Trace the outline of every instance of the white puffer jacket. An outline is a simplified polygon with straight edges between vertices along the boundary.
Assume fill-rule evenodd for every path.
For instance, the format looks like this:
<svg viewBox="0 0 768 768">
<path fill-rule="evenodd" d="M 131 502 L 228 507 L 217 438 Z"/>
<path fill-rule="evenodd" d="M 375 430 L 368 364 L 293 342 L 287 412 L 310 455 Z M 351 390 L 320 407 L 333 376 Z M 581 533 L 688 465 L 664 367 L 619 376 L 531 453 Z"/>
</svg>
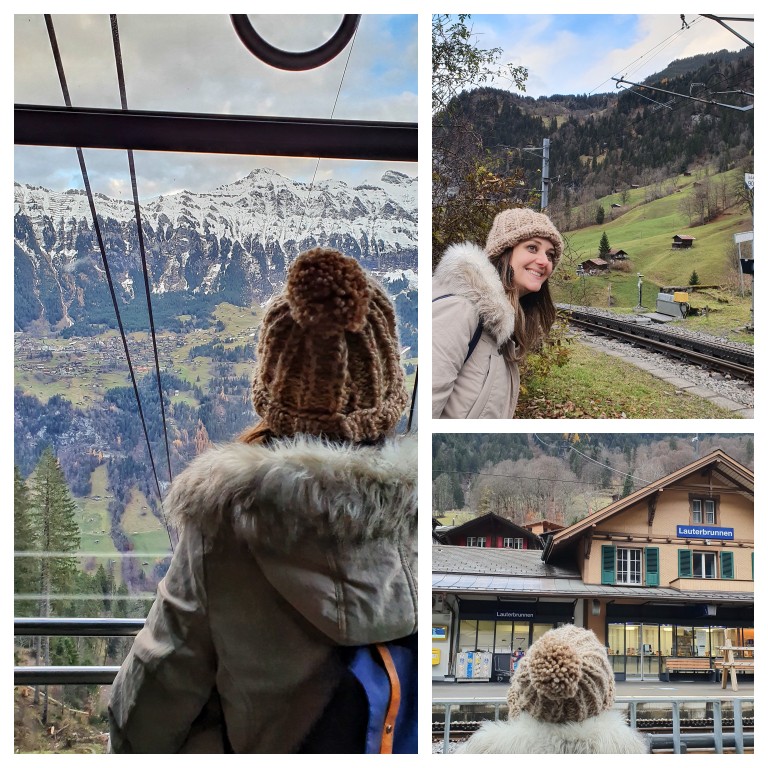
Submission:
<svg viewBox="0 0 768 768">
<path fill-rule="evenodd" d="M 552 723 L 537 720 L 524 711 L 512 720 L 486 723 L 459 748 L 455 753 L 490 754 L 646 754 L 651 751 L 647 738 L 628 726 L 619 711 L 609 710 L 580 722 Z"/>
</svg>

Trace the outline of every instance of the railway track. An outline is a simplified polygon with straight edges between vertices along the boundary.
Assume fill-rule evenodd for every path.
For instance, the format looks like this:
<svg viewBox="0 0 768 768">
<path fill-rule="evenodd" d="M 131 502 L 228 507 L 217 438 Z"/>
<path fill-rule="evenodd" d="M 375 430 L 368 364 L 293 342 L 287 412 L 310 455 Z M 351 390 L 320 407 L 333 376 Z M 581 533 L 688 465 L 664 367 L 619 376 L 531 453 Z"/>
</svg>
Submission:
<svg viewBox="0 0 768 768">
<path fill-rule="evenodd" d="M 603 335 L 654 351 L 711 370 L 749 381 L 754 381 L 754 353 L 738 346 L 720 342 L 704 340 L 699 337 L 671 332 L 650 324 L 625 320 L 583 308 L 577 308 L 567 305 L 559 305 L 558 309 L 564 310 L 570 324 L 591 333 Z"/>
<path fill-rule="evenodd" d="M 664 733 L 671 733 L 673 729 L 673 722 L 671 718 L 662 717 L 644 718 L 637 717 L 636 729 L 643 732 Z M 483 721 L 468 720 L 464 721 L 452 722 L 449 737 L 451 741 L 465 741 L 479 728 Z M 682 721 L 679 729 L 683 733 L 705 733 L 714 731 L 715 722 L 712 717 L 700 717 Z M 444 724 L 440 721 L 433 721 L 432 742 L 438 742 L 444 739 Z M 754 717 L 744 717 L 742 723 L 742 727 L 749 731 L 754 728 Z M 734 721 L 732 717 L 723 717 L 721 726 L 725 729 L 734 729 Z"/>
</svg>

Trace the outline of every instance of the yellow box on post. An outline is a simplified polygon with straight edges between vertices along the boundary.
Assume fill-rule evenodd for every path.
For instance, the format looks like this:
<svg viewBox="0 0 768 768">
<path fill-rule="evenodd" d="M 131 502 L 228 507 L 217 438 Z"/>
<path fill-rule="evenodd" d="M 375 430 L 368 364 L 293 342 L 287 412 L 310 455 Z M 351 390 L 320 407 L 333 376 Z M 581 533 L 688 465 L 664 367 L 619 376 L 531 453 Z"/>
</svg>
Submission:
<svg viewBox="0 0 768 768">
<path fill-rule="evenodd" d="M 688 292 L 680 291 L 675 291 L 673 295 L 674 302 L 688 302 L 689 297 Z"/>
</svg>

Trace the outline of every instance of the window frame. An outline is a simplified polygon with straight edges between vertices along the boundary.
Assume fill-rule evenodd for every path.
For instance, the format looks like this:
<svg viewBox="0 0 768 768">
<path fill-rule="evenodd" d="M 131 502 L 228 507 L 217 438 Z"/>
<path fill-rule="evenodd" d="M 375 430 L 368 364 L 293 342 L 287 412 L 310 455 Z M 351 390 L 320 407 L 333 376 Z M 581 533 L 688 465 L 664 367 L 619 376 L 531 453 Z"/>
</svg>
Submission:
<svg viewBox="0 0 768 768">
<path fill-rule="evenodd" d="M 720 497 L 717 495 L 705 494 L 689 494 L 689 525 L 719 525 L 720 515 Z M 706 507 L 709 502 L 712 506 L 712 520 L 707 520 L 707 511 Z M 697 502 L 699 506 L 698 511 L 695 509 Z"/>
<path fill-rule="evenodd" d="M 615 575 L 615 584 L 627 586 L 639 586 L 643 585 L 643 548 L 637 547 L 624 547 L 616 546 Z M 621 578 L 622 574 L 631 576 L 634 570 L 637 570 L 637 580 Z M 622 553 L 631 553 L 631 556 L 623 563 Z"/>
</svg>

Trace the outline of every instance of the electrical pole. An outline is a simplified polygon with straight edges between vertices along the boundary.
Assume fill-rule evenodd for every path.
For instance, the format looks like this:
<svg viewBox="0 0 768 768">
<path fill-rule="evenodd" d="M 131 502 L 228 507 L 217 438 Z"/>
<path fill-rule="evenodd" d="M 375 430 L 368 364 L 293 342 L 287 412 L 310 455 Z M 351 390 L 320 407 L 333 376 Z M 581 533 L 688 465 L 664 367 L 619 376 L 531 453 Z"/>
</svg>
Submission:
<svg viewBox="0 0 768 768">
<path fill-rule="evenodd" d="M 541 203 L 541 211 L 544 212 L 548 206 L 548 200 L 549 184 L 550 180 L 549 175 L 549 155 L 550 139 L 544 137 L 542 149 L 543 153 L 542 158 L 542 180 Z"/>
<path fill-rule="evenodd" d="M 541 196 L 540 209 L 543 213 L 547 209 L 548 205 L 549 183 L 550 183 L 549 172 L 550 139 L 544 137 L 542 147 L 523 147 L 524 151 L 535 153 L 542 152 L 541 189 Z"/>
</svg>

